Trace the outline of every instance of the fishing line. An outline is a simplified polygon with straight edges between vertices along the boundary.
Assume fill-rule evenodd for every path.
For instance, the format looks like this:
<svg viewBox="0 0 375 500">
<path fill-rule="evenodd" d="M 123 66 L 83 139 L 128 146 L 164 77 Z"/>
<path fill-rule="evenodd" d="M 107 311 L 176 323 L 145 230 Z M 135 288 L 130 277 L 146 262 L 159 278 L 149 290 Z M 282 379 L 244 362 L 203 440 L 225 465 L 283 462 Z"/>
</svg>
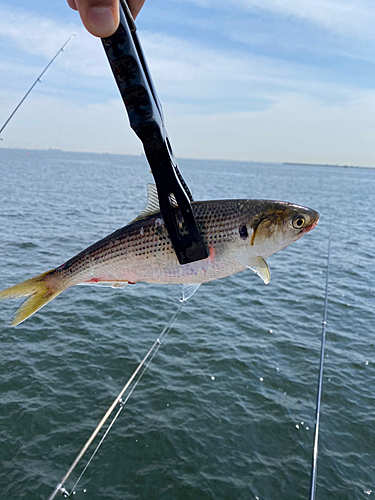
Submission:
<svg viewBox="0 0 375 500">
<path fill-rule="evenodd" d="M 62 143 L 61 138 L 62 135 L 61 132 L 63 128 L 63 123 L 65 123 L 70 120 L 68 119 L 66 109 L 68 101 L 68 93 L 67 89 L 72 87 L 72 77 L 71 64 L 69 58 L 64 58 L 64 67 L 62 68 L 63 76 L 61 80 L 61 88 L 59 94 L 60 101 L 59 110 L 58 114 L 56 108 L 56 113 L 58 121 L 57 123 L 56 132 L 55 149 L 63 148 L 61 146 Z M 75 38 L 73 38 L 72 45 L 75 42 Z M 66 130 L 66 127 L 63 129 Z"/>
<path fill-rule="evenodd" d="M 322 329 L 321 346 L 320 361 L 316 407 L 315 421 L 314 440 L 312 457 L 310 489 L 309 500 L 314 500 L 316 491 L 317 468 L 318 452 L 319 427 L 320 423 L 320 414 L 322 390 L 323 367 L 324 361 L 324 355 L 326 331 L 327 317 L 328 293 L 330 259 L 331 241 L 331 219 L 330 219 L 328 243 L 328 249 L 326 273 L 325 294 L 323 318 Z"/>
<path fill-rule="evenodd" d="M 162 341 L 167 335 L 173 326 L 183 307 L 183 303 L 180 303 L 177 309 L 149 350 L 137 367 L 125 385 L 105 414 L 73 462 L 65 475 L 57 485 L 52 493 L 47 500 L 53 500 L 59 492 L 66 497 L 71 496 L 83 475 L 91 463 L 93 459 L 125 405 L 141 379 L 148 367 L 160 348 Z M 119 407 L 115 415 L 109 424 L 106 430 L 85 466 L 70 493 L 63 487 L 65 483 L 72 473 L 92 443 L 95 438 L 119 403 Z M 127 390 L 128 392 L 124 400 L 122 399 Z"/>
</svg>

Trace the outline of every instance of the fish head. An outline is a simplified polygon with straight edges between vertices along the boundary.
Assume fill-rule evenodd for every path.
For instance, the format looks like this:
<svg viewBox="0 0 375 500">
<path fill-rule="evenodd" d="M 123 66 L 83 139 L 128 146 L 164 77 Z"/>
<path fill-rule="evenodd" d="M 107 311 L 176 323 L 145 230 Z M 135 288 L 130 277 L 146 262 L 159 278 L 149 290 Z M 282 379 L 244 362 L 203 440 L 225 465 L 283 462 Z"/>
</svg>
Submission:
<svg viewBox="0 0 375 500">
<path fill-rule="evenodd" d="M 251 223 L 252 232 L 251 243 L 254 253 L 265 258 L 295 242 L 305 234 L 310 231 L 317 225 L 319 218 L 318 212 L 309 208 L 286 202 L 264 201 L 264 207 L 256 217 L 254 217 Z"/>
</svg>

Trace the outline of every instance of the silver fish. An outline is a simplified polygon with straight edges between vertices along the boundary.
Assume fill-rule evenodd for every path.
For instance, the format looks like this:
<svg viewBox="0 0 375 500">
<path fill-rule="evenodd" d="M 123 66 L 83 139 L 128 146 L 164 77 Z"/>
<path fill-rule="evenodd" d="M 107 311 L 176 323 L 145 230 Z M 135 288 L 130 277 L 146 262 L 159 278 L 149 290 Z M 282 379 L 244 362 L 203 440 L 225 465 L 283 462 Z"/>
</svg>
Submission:
<svg viewBox="0 0 375 500">
<path fill-rule="evenodd" d="M 77 285 L 92 285 L 122 287 L 130 283 L 183 284 L 183 300 L 187 300 L 201 284 L 231 275 L 249 268 L 259 275 L 266 284 L 270 281 L 270 271 L 265 259 L 297 240 L 316 226 L 320 215 L 316 211 L 290 203 L 266 200 L 225 200 L 193 202 L 192 207 L 199 227 L 209 250 L 209 257 L 203 260 L 183 265 L 178 262 L 161 215 L 155 185 L 148 185 L 148 205 L 135 220 L 84 250 L 61 266 L 0 292 L 0 300 L 28 297 L 16 312 L 11 325 L 14 326 L 21 323 L 69 287 Z M 180 219 L 180 231 L 184 231 L 184 222 Z M 176 221 L 181 218 L 176 206 Z"/>
</svg>

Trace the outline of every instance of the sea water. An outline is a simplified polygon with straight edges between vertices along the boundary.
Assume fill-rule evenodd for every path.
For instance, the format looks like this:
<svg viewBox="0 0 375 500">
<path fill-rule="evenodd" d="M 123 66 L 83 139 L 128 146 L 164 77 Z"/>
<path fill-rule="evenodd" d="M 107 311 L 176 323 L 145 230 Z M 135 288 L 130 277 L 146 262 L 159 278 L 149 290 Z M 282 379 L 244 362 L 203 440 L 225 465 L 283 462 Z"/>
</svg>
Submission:
<svg viewBox="0 0 375 500">
<path fill-rule="evenodd" d="M 330 218 L 332 245 L 318 466 L 317 498 L 326 500 L 375 498 L 375 316 L 374 220 L 375 170 L 370 169 L 215 161 L 179 160 L 180 168 L 196 199 L 259 198 L 289 201 L 319 210 L 322 218 L 315 230 L 268 260 L 273 279 L 267 287 L 251 270 L 202 286 L 187 304 L 113 428 L 76 488 L 75 498 L 95 500 L 252 500 L 290 500 L 308 498 Z M 47 499 L 115 397 L 178 307 L 181 287 L 139 284 L 120 290 L 83 287 L 71 288 L 18 328 L 7 327 L 18 304 L 11 302 L 0 303 L 0 497 L 6 499 Z M 55 267 L 100 238 L 131 221 L 146 205 L 146 182 L 153 182 L 144 157 L 139 157 L 0 149 L 0 289 Z M 80 471 L 79 466 L 65 486 L 69 491 Z"/>
</svg>

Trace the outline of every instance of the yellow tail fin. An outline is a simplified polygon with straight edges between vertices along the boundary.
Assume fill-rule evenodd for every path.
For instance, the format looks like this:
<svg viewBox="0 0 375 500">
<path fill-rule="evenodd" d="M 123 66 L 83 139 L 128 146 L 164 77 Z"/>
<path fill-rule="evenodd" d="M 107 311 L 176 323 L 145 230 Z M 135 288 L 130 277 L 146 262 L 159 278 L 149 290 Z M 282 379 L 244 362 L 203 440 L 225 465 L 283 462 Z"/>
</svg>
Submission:
<svg viewBox="0 0 375 500">
<path fill-rule="evenodd" d="M 15 326 L 21 323 L 40 309 L 49 302 L 59 295 L 63 291 L 51 291 L 44 279 L 47 275 L 55 271 L 53 270 L 47 272 L 18 284 L 10 287 L 0 292 L 0 301 L 10 299 L 15 299 L 23 297 L 28 297 L 16 312 L 10 326 Z"/>
</svg>

